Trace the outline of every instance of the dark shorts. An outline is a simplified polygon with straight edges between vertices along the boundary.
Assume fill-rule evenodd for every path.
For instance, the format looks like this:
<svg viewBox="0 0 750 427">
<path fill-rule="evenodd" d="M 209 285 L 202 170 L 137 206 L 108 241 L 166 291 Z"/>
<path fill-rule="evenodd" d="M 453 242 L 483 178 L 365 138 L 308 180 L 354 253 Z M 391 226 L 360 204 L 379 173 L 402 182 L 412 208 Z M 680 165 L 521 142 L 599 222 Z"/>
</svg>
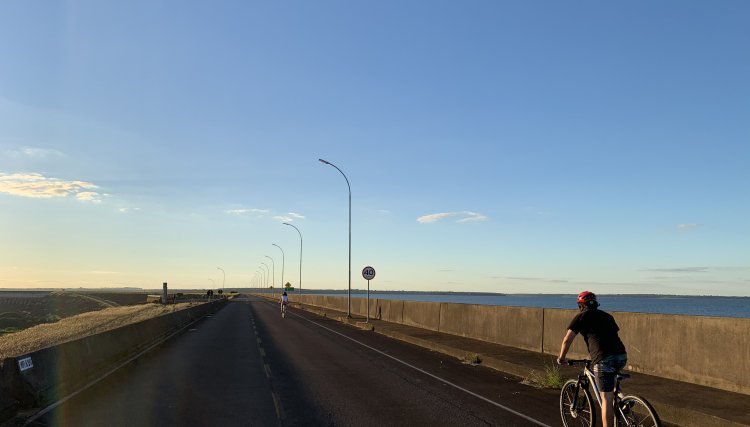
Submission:
<svg viewBox="0 0 750 427">
<path fill-rule="evenodd" d="M 596 376 L 599 391 L 604 392 L 611 392 L 614 390 L 616 374 L 625 367 L 627 360 L 627 354 L 621 354 L 619 355 L 612 355 L 604 357 L 600 362 L 595 365 L 593 369 Z"/>
</svg>

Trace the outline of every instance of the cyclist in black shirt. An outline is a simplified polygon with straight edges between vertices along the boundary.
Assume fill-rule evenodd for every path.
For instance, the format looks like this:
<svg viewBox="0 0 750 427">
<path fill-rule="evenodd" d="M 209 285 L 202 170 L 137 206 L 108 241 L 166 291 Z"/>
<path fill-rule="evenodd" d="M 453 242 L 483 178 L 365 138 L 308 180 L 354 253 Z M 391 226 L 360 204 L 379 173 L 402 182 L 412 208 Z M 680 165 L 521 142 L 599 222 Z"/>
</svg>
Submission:
<svg viewBox="0 0 750 427">
<path fill-rule="evenodd" d="M 624 367 L 627 361 L 627 356 L 625 348 L 618 334 L 619 328 L 611 315 L 598 309 L 599 304 L 594 293 L 585 290 L 578 295 L 578 304 L 580 311 L 569 324 L 567 332 L 563 339 L 559 356 L 557 360 L 559 364 L 565 363 L 567 353 L 576 335 L 580 333 L 584 337 L 592 362 L 594 372 L 597 377 L 597 385 L 600 391 L 602 400 L 602 422 L 604 427 L 613 426 L 613 393 L 616 374 Z"/>
</svg>

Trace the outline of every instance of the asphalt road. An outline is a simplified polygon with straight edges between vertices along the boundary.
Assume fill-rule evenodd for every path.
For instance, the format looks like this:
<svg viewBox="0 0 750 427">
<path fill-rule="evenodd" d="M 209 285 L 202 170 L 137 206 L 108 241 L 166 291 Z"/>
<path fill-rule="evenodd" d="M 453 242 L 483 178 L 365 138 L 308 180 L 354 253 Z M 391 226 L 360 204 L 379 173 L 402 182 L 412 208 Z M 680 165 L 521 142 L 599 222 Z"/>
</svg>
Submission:
<svg viewBox="0 0 750 427">
<path fill-rule="evenodd" d="M 465 364 L 449 357 L 292 308 L 285 319 L 281 319 L 277 305 L 257 298 L 231 302 L 222 310 L 160 346 L 145 356 L 57 407 L 31 425 L 68 426 L 256 426 L 301 425 L 371 426 L 396 425 L 421 426 L 509 426 L 560 425 L 557 391 L 535 389 L 487 368 Z"/>
</svg>

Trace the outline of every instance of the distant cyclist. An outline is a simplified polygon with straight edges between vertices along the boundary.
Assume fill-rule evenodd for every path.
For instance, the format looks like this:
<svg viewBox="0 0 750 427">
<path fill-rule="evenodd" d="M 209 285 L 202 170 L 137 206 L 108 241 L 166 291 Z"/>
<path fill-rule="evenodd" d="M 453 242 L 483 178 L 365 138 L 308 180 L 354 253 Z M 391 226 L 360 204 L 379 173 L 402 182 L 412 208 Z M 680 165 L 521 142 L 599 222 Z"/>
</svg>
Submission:
<svg viewBox="0 0 750 427">
<path fill-rule="evenodd" d="M 281 298 L 281 310 L 282 314 L 284 313 L 288 304 L 288 296 L 286 291 L 284 291 Z"/>
<path fill-rule="evenodd" d="M 594 372 L 597 377 L 597 383 L 602 399 L 602 423 L 604 427 L 609 427 L 613 425 L 613 393 L 616 374 L 626 365 L 627 355 L 624 345 L 618 335 L 619 328 L 614 319 L 611 315 L 598 309 L 599 304 L 595 294 L 588 291 L 579 293 L 577 301 L 580 312 L 569 324 L 567 332 L 563 339 L 559 356 L 557 360 L 560 365 L 567 361 L 566 355 L 575 337 L 579 333 L 584 337 L 592 362 Z"/>
</svg>

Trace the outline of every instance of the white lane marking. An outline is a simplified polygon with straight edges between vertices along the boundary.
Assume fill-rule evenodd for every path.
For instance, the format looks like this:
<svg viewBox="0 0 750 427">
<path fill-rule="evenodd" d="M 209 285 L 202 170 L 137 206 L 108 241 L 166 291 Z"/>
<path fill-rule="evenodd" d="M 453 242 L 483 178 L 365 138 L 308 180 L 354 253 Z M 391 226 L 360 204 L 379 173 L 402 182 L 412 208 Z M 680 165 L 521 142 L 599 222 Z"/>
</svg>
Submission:
<svg viewBox="0 0 750 427">
<path fill-rule="evenodd" d="M 540 426 L 547 427 L 551 426 L 512 409 L 506 406 L 478 394 L 437 376 L 413 365 L 357 340 L 341 333 L 331 329 L 305 317 L 292 312 L 293 315 L 328 331 L 347 339 L 373 351 L 389 358 L 413 369 L 419 372 L 435 379 L 473 396 L 504 410 Z"/>
<path fill-rule="evenodd" d="M 276 393 L 272 392 L 272 397 L 276 411 L 277 417 L 280 421 L 284 418 L 284 414 L 283 407 L 280 400 L 279 396 Z"/>
</svg>

